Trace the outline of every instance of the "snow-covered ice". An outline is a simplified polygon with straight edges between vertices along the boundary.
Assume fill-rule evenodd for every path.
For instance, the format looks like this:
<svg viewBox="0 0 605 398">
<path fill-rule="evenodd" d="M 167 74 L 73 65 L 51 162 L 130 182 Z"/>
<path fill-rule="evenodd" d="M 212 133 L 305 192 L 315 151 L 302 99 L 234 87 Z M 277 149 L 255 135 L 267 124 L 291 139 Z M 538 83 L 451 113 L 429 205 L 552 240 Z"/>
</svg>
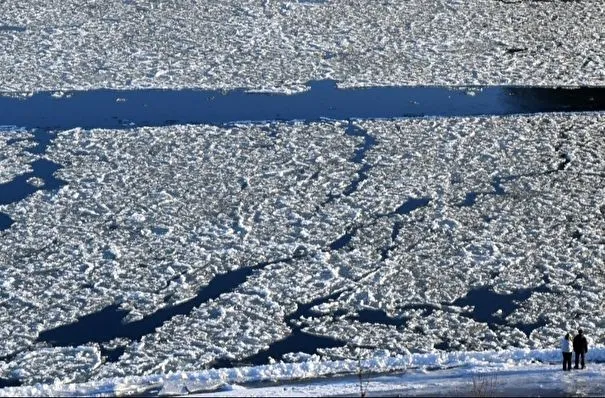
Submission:
<svg viewBox="0 0 605 398">
<path fill-rule="evenodd" d="M 17 176 L 32 171 L 30 164 L 37 156 L 25 149 L 32 149 L 36 144 L 33 139 L 33 135 L 27 132 L 11 126 L 0 126 L 0 184 L 4 184 L 10 181 Z"/>
<path fill-rule="evenodd" d="M 196 88 L 224 89 L 242 87 L 257 91 L 301 91 L 309 80 L 336 79 L 344 86 L 404 85 L 601 85 L 605 82 L 604 33 L 602 29 L 605 7 L 602 1 L 521 1 L 515 2 L 484 0 L 460 1 L 423 0 L 366 2 L 335 0 L 322 2 L 234 0 L 213 2 L 139 0 L 133 1 L 107 0 L 83 3 L 75 0 L 0 1 L 0 92 L 57 91 L 58 96 L 66 90 L 101 88 Z"/>
<path fill-rule="evenodd" d="M 56 191 L 38 191 L 20 201 L 0 207 L 15 223 L 0 234 L 1 326 L 0 377 L 30 384 L 45 381 L 69 382 L 200 370 L 226 359 L 238 364 L 298 331 L 331 338 L 340 343 L 305 354 L 293 352 L 283 357 L 284 361 L 335 360 L 416 354 L 439 355 L 510 348 L 545 349 L 556 347 L 563 332 L 582 326 L 601 345 L 605 326 L 602 304 L 605 216 L 604 117 L 603 113 L 524 116 L 240 124 L 229 126 L 174 126 L 120 130 L 72 130 L 60 132 L 43 156 L 63 167 L 54 174 L 68 184 Z M 39 338 L 42 333 L 117 303 L 127 313 L 127 322 L 146 321 L 157 311 L 188 302 L 217 277 L 253 267 L 237 282 L 224 281 L 217 294 L 177 316 L 167 316 L 152 329 L 133 338 L 117 335 L 72 347 Z M 104 350 L 118 347 L 125 351 L 109 362 Z M 297 309 L 311 303 L 313 308 L 297 313 Z M 90 332 L 78 329 L 78 340 Z"/>
<path fill-rule="evenodd" d="M 65 384 L 58 382 L 51 384 L 1 389 L 0 396 L 118 396 L 140 394 L 148 396 L 192 394 L 196 396 L 360 396 L 359 371 L 364 388 L 370 396 L 478 395 L 482 396 L 496 394 L 507 396 L 548 395 L 600 395 L 604 392 L 605 366 L 592 361 L 605 361 L 605 347 L 592 348 L 589 355 L 588 369 L 569 373 L 561 371 L 559 365 L 552 365 L 559 361 L 561 354 L 558 349 L 537 350 L 519 349 L 485 352 L 458 352 L 434 354 L 416 354 L 401 356 L 373 357 L 365 360 L 322 361 L 209 370 L 111 378 L 93 382 Z"/>
<path fill-rule="evenodd" d="M 8 364 L 2 364 L 2 373 L 16 379 L 25 380 L 29 380 L 34 379 L 42 383 L 51 383 L 59 378 L 66 383 L 73 382 L 82 382 L 88 379 L 90 370 L 102 365 L 101 351 L 96 347 L 59 347 L 57 348 L 43 348 L 28 352 L 23 352 L 19 354 Z"/>
</svg>

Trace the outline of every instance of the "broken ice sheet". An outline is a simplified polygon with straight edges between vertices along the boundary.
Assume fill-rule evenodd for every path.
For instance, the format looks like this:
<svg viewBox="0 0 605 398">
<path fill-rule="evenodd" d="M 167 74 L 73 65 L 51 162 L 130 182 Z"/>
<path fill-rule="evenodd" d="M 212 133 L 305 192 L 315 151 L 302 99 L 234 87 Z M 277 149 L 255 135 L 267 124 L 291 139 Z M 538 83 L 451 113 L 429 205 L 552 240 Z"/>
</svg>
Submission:
<svg viewBox="0 0 605 398">
<path fill-rule="evenodd" d="M 37 145 L 33 139 L 33 135 L 30 133 L 17 128 L 0 126 L 0 184 L 4 184 L 9 182 L 19 175 L 32 171 L 30 164 L 38 157 L 27 150 Z"/>
<path fill-rule="evenodd" d="M 143 337 L 140 343 L 132 343 L 117 362 L 105 365 L 95 377 L 97 379 L 119 375 L 165 373 L 171 371 L 194 370 L 207 367 L 219 359 L 242 359 L 267 346 L 272 342 L 287 336 L 290 331 L 281 320 L 284 314 L 280 306 L 269 298 L 251 294 L 230 293 L 222 295 L 219 299 L 204 304 L 192 311 L 187 317 L 181 316 L 175 317 L 153 334 Z"/>
<path fill-rule="evenodd" d="M 335 123 L 229 127 L 183 126 L 125 131 L 90 131 L 74 130 L 61 133 L 48 150 L 47 157 L 64 166 L 57 174 L 69 184 L 57 192 L 37 192 L 24 200 L 1 208 L 16 222 L 4 236 L 0 251 L 5 293 L 19 296 L 23 302 L 6 303 L 5 323 L 26 324 L 38 331 L 73 322 L 76 318 L 116 302 L 131 311 L 128 320 L 140 319 L 170 302 L 190 299 L 215 276 L 239 268 L 291 256 L 302 243 L 314 247 L 325 246 L 340 227 L 334 224 L 334 217 L 314 213 L 330 190 L 335 190 L 356 166 L 347 161 L 360 140 L 345 135 L 343 124 Z M 22 311 L 32 306 L 36 311 Z"/>
<path fill-rule="evenodd" d="M 101 365 L 101 357 L 98 347 L 92 346 L 84 346 L 80 347 L 40 348 L 35 351 L 23 353 L 16 356 L 3 370 L 3 377 L 11 379 L 19 380 L 25 384 L 46 383 L 52 383 L 58 381 L 65 383 L 76 382 L 82 382 L 88 380 L 96 368 Z"/>
<path fill-rule="evenodd" d="M 566 310 L 545 305 L 541 295 L 567 285 L 577 292 L 572 308 L 586 308 L 586 319 L 600 319 L 589 302 L 602 302 L 603 235 L 605 199 L 602 166 L 604 116 L 600 114 L 559 114 L 553 115 L 357 121 L 352 123 L 377 141 L 357 164 L 353 160 L 365 138 L 346 134 L 348 123 L 338 122 L 213 126 L 178 126 L 124 130 L 72 130 L 61 133 L 48 150 L 48 158 L 64 167 L 55 174 L 69 184 L 55 192 L 38 192 L 17 203 L 1 207 L 16 223 L 3 234 L 0 256 L 3 285 L 2 330 L 8 354 L 28 346 L 41 331 L 69 323 L 116 302 L 130 312 L 126 320 L 144 322 L 165 307 L 168 315 L 149 332 L 130 342 L 116 362 L 101 365 L 95 377 L 209 367 L 217 360 L 243 360 L 291 334 L 291 326 L 312 334 L 350 339 L 348 347 L 320 349 L 317 354 L 330 359 L 344 356 L 356 344 L 392 352 L 549 346 Z M 507 317 L 488 314 L 494 322 L 481 322 L 474 312 L 479 303 L 453 304 L 483 286 L 514 301 L 516 291 L 528 291 L 528 299 L 513 304 Z M 171 317 L 169 309 L 201 296 L 218 274 L 224 276 L 219 288 L 185 313 Z M 408 319 L 399 325 L 362 322 L 361 311 L 374 311 L 392 319 Z M 363 166 L 367 177 L 355 190 L 343 195 Z M 299 305 L 316 305 L 296 314 Z M 588 325 L 600 334 L 600 322 Z M 8 332 L 19 326 L 19 335 Z"/>
<path fill-rule="evenodd" d="M 470 1 L 450 3 L 435 0 L 389 1 L 360 3 L 345 1 L 328 1 L 309 6 L 309 2 L 233 0 L 217 2 L 165 1 L 145 0 L 80 3 L 74 0 L 0 2 L 0 14 L 7 29 L 0 29 L 0 73 L 3 77 L 2 91 L 20 92 L 107 88 L 178 88 L 189 87 L 212 89 L 246 88 L 261 91 L 294 92 L 304 90 L 308 81 L 330 79 L 341 81 L 343 86 L 410 85 L 483 85 L 596 86 L 604 83 L 603 33 L 600 28 L 605 11 L 599 1 L 567 2 L 526 2 Z"/>
</svg>

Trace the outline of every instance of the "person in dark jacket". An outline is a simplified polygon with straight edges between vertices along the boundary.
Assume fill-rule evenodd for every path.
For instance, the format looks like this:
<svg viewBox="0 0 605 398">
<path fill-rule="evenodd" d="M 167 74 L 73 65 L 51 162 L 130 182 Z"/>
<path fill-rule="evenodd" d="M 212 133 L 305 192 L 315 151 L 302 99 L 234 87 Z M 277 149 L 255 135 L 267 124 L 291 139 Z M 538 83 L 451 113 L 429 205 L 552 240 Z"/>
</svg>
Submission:
<svg viewBox="0 0 605 398">
<path fill-rule="evenodd" d="M 578 369 L 580 363 L 583 370 L 585 367 L 585 355 L 588 351 L 588 343 L 586 338 L 583 334 L 583 330 L 579 328 L 578 333 L 573 340 L 573 349 L 575 353 L 575 365 L 574 369 Z"/>
</svg>

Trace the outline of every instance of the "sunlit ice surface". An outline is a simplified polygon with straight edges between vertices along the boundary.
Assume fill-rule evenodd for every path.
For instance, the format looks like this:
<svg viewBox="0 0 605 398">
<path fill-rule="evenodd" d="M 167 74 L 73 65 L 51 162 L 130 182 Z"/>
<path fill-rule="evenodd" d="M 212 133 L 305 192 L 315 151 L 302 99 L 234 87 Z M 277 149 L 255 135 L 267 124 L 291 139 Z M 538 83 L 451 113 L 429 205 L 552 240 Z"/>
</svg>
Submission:
<svg viewBox="0 0 605 398">
<path fill-rule="evenodd" d="M 285 361 L 298 362 L 313 358 L 336 359 L 428 352 L 552 347 L 564 332 L 581 326 L 590 330 L 596 344 L 601 333 L 605 213 L 603 117 L 601 113 L 522 116 L 236 124 L 228 126 L 192 125 L 60 131 L 40 156 L 55 173 L 39 175 L 17 201 L 0 205 L 0 212 L 13 222 L 0 232 L 2 272 L 2 378 L 24 382 L 83 381 L 119 376 Z M 5 157 L 21 153 L 36 166 L 42 160 L 29 157 L 32 135 L 18 131 L 15 139 L 1 148 Z M 26 167 L 17 172 L 35 173 Z"/>
<path fill-rule="evenodd" d="M 106 88 L 193 88 L 222 89 L 243 88 L 260 91 L 298 92 L 305 89 L 305 81 L 329 79 L 339 80 L 342 86 L 415 85 L 509 85 L 572 86 L 601 85 L 605 82 L 604 33 L 601 29 L 605 7 L 601 1 L 564 2 L 513 2 L 482 0 L 445 2 L 433 0 L 358 2 L 338 0 L 319 2 L 286 0 L 272 1 L 236 0 L 209 2 L 137 0 L 81 2 L 70 0 L 0 2 L 0 71 L 2 91 L 29 93 L 42 90 L 63 90 Z"/>
</svg>

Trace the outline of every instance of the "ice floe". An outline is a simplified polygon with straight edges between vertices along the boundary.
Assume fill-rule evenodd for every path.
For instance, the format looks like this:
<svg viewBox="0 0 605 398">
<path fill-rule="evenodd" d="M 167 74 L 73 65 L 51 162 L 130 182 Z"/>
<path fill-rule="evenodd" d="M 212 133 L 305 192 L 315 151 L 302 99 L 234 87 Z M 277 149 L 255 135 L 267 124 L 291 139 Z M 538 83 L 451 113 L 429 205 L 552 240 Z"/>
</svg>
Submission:
<svg viewBox="0 0 605 398">
<path fill-rule="evenodd" d="M 605 6 L 599 1 L 567 2 L 511 2 L 482 0 L 446 2 L 436 0 L 390 1 L 360 3 L 340 0 L 315 3 L 286 0 L 260 2 L 251 0 L 194 3 L 182 0 L 168 2 L 151 0 L 93 2 L 28 0 L 21 2 L 1 2 L 0 49 L 0 75 L 4 76 L 0 91 L 10 92 L 55 91 L 60 95 L 67 90 L 99 88 L 248 88 L 255 91 L 293 92 L 305 90 L 305 82 L 330 78 L 341 81 L 343 86 L 405 85 L 538 85 L 557 86 L 600 85 L 605 81 L 602 21 L 605 14 Z"/>
<path fill-rule="evenodd" d="M 37 156 L 26 150 L 34 148 L 36 144 L 31 133 L 19 129 L 15 127 L 5 126 L 0 126 L 0 185 L 8 183 L 15 177 L 19 175 L 32 171 L 30 164 Z"/>
</svg>

